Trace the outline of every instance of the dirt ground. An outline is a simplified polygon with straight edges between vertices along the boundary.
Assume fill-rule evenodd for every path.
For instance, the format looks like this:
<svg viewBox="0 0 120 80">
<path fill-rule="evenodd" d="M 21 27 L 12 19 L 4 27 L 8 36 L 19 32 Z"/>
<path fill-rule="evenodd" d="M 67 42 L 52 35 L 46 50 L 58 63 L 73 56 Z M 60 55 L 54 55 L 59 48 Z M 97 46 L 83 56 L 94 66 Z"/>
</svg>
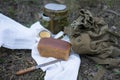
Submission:
<svg viewBox="0 0 120 80">
<path fill-rule="evenodd" d="M 1 47 L 3 48 L 0 48 L 0 80 L 44 80 L 45 71 L 44 73 L 41 69 L 19 76 L 17 76 L 15 75 L 16 71 L 36 65 L 36 62 L 32 59 L 31 54 L 31 50 L 13 50 L 5 48 Z M 49 2 L 54 2 L 51 0 L 52 1 L 48 0 L 0 0 L 0 12 L 8 16 L 22 24 L 28 27 L 30 27 L 30 25 L 39 20 L 39 13 L 43 12 L 42 11 L 43 5 Z M 108 27 L 115 26 L 119 29 L 117 30 L 120 31 L 120 1 L 118 0 L 102 0 L 104 1 L 98 0 L 76 0 L 76 2 L 74 2 L 74 5 L 70 3 L 68 7 L 72 8 L 74 8 L 69 6 L 71 6 L 77 5 L 74 12 L 70 10 L 69 21 L 70 22 L 77 18 L 78 14 L 80 8 L 84 8 L 90 10 L 93 14 L 95 16 L 103 17 L 108 25 L 110 26 Z M 79 71 L 82 78 L 82 80 L 93 80 L 93 78 L 96 74 L 100 66 L 102 66 L 106 68 L 107 67 L 103 65 L 99 65 L 94 62 L 86 57 L 85 55 L 80 55 L 81 59 L 82 63 L 81 61 L 80 69 Z M 106 71 L 101 79 L 102 80 L 120 80 L 120 68 L 107 68 Z M 66 4 L 68 5 L 69 4 L 65 3 Z M 53 1 L 56 2 L 55 0 Z"/>
</svg>

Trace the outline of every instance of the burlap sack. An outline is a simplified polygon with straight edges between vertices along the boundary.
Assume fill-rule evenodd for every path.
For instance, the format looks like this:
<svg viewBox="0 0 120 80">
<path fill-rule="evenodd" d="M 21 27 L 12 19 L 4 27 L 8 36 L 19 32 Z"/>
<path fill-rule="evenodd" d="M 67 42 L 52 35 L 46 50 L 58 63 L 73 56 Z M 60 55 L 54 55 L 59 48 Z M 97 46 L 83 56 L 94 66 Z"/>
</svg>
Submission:
<svg viewBox="0 0 120 80">
<path fill-rule="evenodd" d="M 70 26 L 65 28 L 64 31 L 65 33 L 69 35 L 71 41 L 72 47 L 75 52 L 79 54 L 88 54 L 92 56 L 88 56 L 92 59 L 99 64 L 103 64 L 116 65 L 120 64 L 120 58 L 118 59 L 117 59 L 120 55 L 120 49 L 119 45 L 118 40 L 119 35 L 113 32 L 112 33 L 108 26 L 105 22 L 103 18 L 93 17 L 91 13 L 87 10 L 82 9 L 81 11 L 80 9 L 80 15 L 77 19 L 72 22 Z"/>
</svg>

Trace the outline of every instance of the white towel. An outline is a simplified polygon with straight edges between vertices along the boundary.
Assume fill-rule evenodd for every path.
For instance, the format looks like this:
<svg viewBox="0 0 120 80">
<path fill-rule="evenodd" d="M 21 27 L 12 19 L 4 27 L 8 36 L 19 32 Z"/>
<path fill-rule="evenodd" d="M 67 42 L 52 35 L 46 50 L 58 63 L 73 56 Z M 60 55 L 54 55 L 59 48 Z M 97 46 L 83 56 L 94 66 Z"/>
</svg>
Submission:
<svg viewBox="0 0 120 80">
<path fill-rule="evenodd" d="M 80 58 L 79 55 L 75 54 L 73 51 L 71 51 L 69 59 L 66 61 L 61 61 L 54 64 L 53 64 L 40 68 L 44 71 L 46 71 L 45 80 L 77 80 L 78 71 L 80 64 L 81 60 L 80 62 Z M 36 49 L 37 45 L 37 43 L 32 50 L 32 55 L 33 59 L 38 63 L 36 64 L 40 64 L 48 62 L 55 60 L 55 58 L 49 57 L 50 58 L 41 57 L 39 54 L 38 50 Z"/>
<path fill-rule="evenodd" d="M 54 60 L 56 59 L 52 57 L 47 58 L 45 57 L 41 57 L 39 54 L 38 50 L 37 49 L 38 40 L 39 42 L 40 38 L 38 36 L 39 31 L 44 30 L 42 29 L 46 29 L 38 22 L 37 22 L 30 27 L 32 28 L 27 28 L 19 23 L 8 17 L 2 14 L 0 14 L 0 47 L 2 46 L 7 48 L 14 49 L 31 49 L 32 51 L 32 55 L 33 59 L 38 63 L 36 64 L 40 64 Z M 66 61 L 61 61 L 54 64 L 53 64 L 40 68 L 44 71 L 46 71 L 45 80 L 77 80 L 78 71 L 80 64 L 81 61 L 79 55 L 74 53 L 75 52 L 71 51 L 69 59 Z M 69 41 L 69 39 L 66 35 L 63 39 L 64 40 Z"/>
<path fill-rule="evenodd" d="M 61 61 L 47 66 L 40 68 L 44 71 L 46 71 L 45 80 L 77 80 L 78 71 L 80 64 L 81 61 L 79 55 L 74 53 L 71 49 L 71 51 L 70 56 L 68 60 L 66 61 Z M 51 57 L 47 58 L 40 56 L 39 51 L 38 53 L 37 47 L 38 41 L 41 39 L 36 39 L 38 40 L 34 46 L 32 50 L 32 55 L 33 59 L 38 63 L 36 64 L 41 64 L 55 60 L 55 58 Z M 63 36 L 65 37 L 61 40 L 64 40 L 70 42 L 68 36 Z M 35 22 L 34 27 L 40 25 L 36 23 Z"/>
<path fill-rule="evenodd" d="M 35 36 L 32 30 L 24 26 L 12 19 L 0 13 L 0 46 L 1 46 L 12 49 L 32 49 L 33 45 L 35 42 Z"/>
</svg>

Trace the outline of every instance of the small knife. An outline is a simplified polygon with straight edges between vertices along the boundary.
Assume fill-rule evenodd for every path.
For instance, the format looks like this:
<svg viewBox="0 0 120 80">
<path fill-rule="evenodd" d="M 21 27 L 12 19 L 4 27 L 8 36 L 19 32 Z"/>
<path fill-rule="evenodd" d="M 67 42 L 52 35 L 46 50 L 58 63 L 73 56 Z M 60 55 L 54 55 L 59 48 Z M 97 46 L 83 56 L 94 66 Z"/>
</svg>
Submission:
<svg viewBox="0 0 120 80">
<path fill-rule="evenodd" d="M 16 75 L 21 75 L 35 70 L 48 65 L 56 63 L 63 60 L 59 59 L 56 59 L 58 60 L 55 60 L 45 63 L 38 65 L 30 67 L 26 69 L 21 70 L 16 72 Z"/>
</svg>

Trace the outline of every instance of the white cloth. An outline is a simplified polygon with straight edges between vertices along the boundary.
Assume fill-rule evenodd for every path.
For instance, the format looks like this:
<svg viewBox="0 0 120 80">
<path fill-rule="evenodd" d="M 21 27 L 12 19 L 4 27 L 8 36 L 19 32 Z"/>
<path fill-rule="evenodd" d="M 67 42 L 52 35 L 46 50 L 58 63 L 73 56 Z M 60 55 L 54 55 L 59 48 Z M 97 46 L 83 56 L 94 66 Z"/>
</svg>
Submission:
<svg viewBox="0 0 120 80">
<path fill-rule="evenodd" d="M 76 54 L 72 51 L 71 51 L 69 59 L 66 61 L 61 61 L 54 64 L 53 64 L 40 68 L 44 71 L 46 71 L 45 80 L 77 80 L 78 70 L 80 65 L 80 61 L 81 62 L 78 54 Z M 40 56 L 38 51 L 37 48 L 37 43 L 32 50 L 32 55 L 33 59 L 38 63 L 36 64 L 40 64 L 48 62 L 55 60 L 56 59 L 51 57 L 47 58 L 43 57 Z"/>
<path fill-rule="evenodd" d="M 47 58 L 43 57 L 40 56 L 38 51 L 37 48 L 38 41 L 41 39 L 38 37 L 38 34 L 41 30 L 46 29 L 38 22 L 37 22 L 30 27 L 32 28 L 27 28 L 19 23 L 8 17 L 2 14 L 0 14 L 0 47 L 2 46 L 7 48 L 14 49 L 30 49 L 32 50 L 32 54 L 31 54 L 33 58 L 37 63 L 38 64 L 40 64 L 45 63 L 56 59 L 52 57 Z M 76 54 L 71 50 L 70 56 L 68 60 L 66 61 L 61 61 L 54 64 L 53 64 L 40 68 L 44 71 L 46 71 L 45 80 L 77 80 L 78 68 L 79 70 L 80 62 L 81 62 L 80 58 L 78 54 Z M 69 41 L 69 39 L 66 35 L 63 39 L 64 40 Z"/>
<path fill-rule="evenodd" d="M 24 26 L 10 18 L 0 13 L 0 46 L 1 46 L 12 49 L 32 49 L 33 45 L 34 43 L 35 45 L 35 36 L 32 30 Z"/>
</svg>

